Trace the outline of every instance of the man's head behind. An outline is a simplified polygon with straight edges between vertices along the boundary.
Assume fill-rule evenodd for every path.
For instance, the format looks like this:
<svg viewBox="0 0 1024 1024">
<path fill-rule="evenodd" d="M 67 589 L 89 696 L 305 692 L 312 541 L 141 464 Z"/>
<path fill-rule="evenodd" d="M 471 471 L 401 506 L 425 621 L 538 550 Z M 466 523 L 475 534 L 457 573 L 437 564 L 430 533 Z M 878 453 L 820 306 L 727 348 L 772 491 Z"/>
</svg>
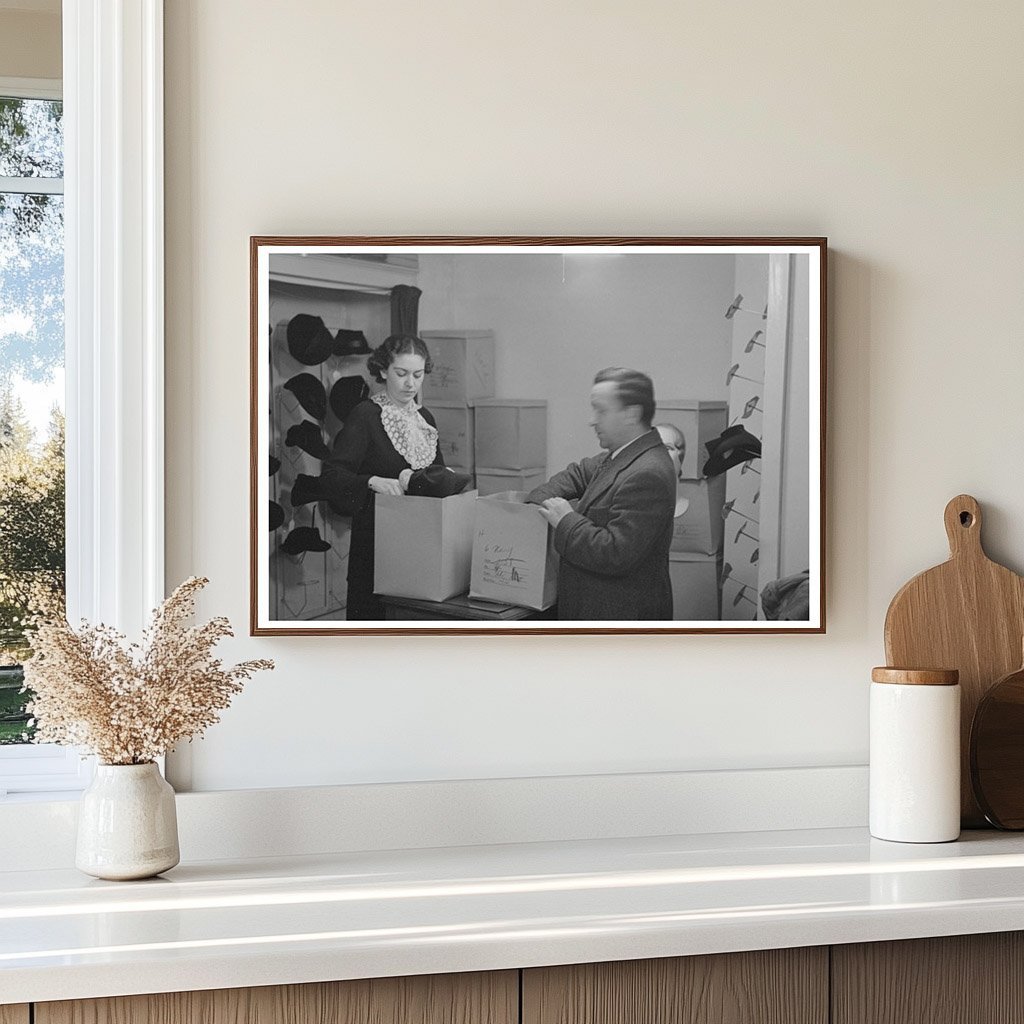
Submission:
<svg viewBox="0 0 1024 1024">
<path fill-rule="evenodd" d="M 677 477 L 681 478 L 682 470 L 682 462 L 685 457 L 686 449 L 685 437 L 680 429 L 673 424 L 661 423 L 654 426 L 661 438 L 663 444 L 673 462 Z"/>
<path fill-rule="evenodd" d="M 653 383 L 648 376 L 636 370 L 620 367 L 609 367 L 595 375 L 591 396 L 592 415 L 591 423 L 603 448 L 613 451 L 649 430 L 655 410 Z"/>
</svg>

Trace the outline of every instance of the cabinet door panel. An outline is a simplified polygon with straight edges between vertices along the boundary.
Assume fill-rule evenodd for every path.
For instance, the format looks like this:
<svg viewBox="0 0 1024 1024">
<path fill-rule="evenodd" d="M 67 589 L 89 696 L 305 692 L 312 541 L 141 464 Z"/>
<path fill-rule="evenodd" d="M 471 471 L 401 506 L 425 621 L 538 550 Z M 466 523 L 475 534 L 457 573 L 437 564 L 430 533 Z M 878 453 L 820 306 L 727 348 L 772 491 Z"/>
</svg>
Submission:
<svg viewBox="0 0 1024 1024">
<path fill-rule="evenodd" d="M 828 1017 L 828 961 L 825 947 L 750 952 L 534 969 L 523 971 L 523 1024 L 755 1024 L 826 1024 Z"/>
<path fill-rule="evenodd" d="M 997 933 L 981 935 L 959 936 L 836 946 L 832 947 L 832 999 L 834 1024 L 979 1024 L 1003 1024 L 1024 1019 L 1024 933 Z"/>
<path fill-rule="evenodd" d="M 516 971 L 495 972 L 428 976 L 148 995 L 36 1004 L 35 1024 L 518 1024 L 518 980 Z"/>
<path fill-rule="evenodd" d="M 29 1012 L 29 1008 L 27 1004 L 13 1004 L 9 1005 L 0 1005 L 0 1024 L 28 1024 L 30 1019 Z"/>
</svg>

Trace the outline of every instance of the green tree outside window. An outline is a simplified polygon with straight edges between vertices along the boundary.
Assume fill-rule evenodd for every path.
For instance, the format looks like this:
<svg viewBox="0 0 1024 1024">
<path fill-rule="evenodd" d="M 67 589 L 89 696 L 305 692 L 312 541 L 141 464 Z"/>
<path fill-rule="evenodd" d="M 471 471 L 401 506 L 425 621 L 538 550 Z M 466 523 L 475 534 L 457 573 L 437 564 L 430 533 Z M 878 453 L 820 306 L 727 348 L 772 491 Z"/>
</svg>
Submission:
<svg viewBox="0 0 1024 1024">
<path fill-rule="evenodd" d="M 63 219 L 63 149 L 62 104 L 58 101 L 0 97 L 0 744 L 25 742 L 33 733 L 23 707 L 29 695 L 23 694 L 20 664 L 31 652 L 31 637 L 25 627 L 26 615 L 35 607 L 63 602 L 65 583 L 65 543 L 64 422 L 62 397 L 54 401 L 64 356 L 63 289 L 64 232 Z"/>
</svg>

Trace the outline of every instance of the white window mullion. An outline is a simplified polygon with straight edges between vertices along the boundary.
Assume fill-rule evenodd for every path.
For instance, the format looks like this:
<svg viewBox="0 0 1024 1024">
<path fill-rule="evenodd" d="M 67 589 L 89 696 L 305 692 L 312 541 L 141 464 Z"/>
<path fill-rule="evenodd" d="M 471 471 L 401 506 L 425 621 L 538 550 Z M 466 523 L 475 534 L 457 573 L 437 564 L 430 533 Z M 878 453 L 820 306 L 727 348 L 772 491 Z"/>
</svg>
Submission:
<svg viewBox="0 0 1024 1024">
<path fill-rule="evenodd" d="M 68 607 L 71 620 L 81 616 L 114 624 L 129 634 L 138 635 L 149 612 L 164 596 L 163 545 L 163 308 L 162 0 L 63 0 L 67 264 L 66 291 L 68 410 Z"/>
</svg>

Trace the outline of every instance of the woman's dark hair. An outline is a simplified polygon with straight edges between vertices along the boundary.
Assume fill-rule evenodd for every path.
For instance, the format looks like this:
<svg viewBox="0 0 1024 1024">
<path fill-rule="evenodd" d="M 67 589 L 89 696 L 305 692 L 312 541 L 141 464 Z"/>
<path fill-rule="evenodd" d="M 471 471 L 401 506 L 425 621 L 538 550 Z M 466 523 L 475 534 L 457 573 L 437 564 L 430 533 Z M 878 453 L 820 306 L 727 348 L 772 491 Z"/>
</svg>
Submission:
<svg viewBox="0 0 1024 1024">
<path fill-rule="evenodd" d="M 424 359 L 425 367 L 425 374 L 430 374 L 434 367 L 427 347 L 423 340 L 415 335 L 396 334 L 390 336 L 374 349 L 368 359 L 367 368 L 372 377 L 379 382 L 383 382 L 385 372 L 398 356 L 408 354 L 418 355 Z"/>
</svg>

